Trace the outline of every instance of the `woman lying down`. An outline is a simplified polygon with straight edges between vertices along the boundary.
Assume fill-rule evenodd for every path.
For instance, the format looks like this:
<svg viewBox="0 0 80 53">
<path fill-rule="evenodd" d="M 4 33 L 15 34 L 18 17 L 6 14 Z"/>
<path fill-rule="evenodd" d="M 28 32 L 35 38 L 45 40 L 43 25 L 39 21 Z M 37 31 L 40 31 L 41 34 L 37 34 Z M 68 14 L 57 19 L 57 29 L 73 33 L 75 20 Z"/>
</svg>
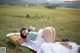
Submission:
<svg viewBox="0 0 80 53">
<path fill-rule="evenodd" d="M 39 51 L 38 49 L 37 53 L 77 53 L 78 51 L 78 47 L 76 43 L 71 42 L 70 43 L 68 39 L 63 39 L 62 42 L 55 42 L 56 36 L 56 30 L 52 27 L 46 27 L 46 28 L 39 30 L 39 31 L 36 35 L 34 40 L 33 43 L 40 46 Z M 22 30 L 21 28 L 20 34 L 21 32 L 21 37 L 22 37 L 24 42 L 28 42 L 29 41 L 28 36 L 29 36 L 29 32 L 24 28 Z"/>
</svg>

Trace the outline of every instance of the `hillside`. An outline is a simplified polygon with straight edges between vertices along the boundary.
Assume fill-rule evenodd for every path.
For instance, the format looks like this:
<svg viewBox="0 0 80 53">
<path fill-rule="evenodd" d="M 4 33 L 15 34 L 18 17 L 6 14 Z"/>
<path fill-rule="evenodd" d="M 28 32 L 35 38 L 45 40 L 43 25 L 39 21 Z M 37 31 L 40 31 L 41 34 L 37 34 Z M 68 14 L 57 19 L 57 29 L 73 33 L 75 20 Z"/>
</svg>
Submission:
<svg viewBox="0 0 80 53">
<path fill-rule="evenodd" d="M 21 47 L 18 48 L 20 49 L 13 49 L 15 48 L 11 43 L 10 45 L 9 40 L 10 39 L 6 38 L 6 34 L 13 32 L 19 32 L 22 27 L 26 27 L 27 28 L 32 25 L 33 26 L 37 27 L 36 28 L 36 32 L 37 31 L 42 28 L 49 26 L 52 26 L 56 29 L 57 33 L 57 38 L 59 41 L 63 38 L 65 37 L 70 39 L 72 41 L 77 42 L 75 43 L 80 44 L 80 40 L 79 42 L 80 36 L 80 9 L 68 8 L 63 8 L 49 9 L 42 7 L 44 6 L 37 7 L 33 7 L 17 6 L 0 6 L 0 47 L 5 46 L 7 49 L 7 53 L 15 53 L 13 52 L 18 53 L 26 53 L 24 52 L 31 53 L 35 53 L 27 48 Z M 29 15 L 28 17 L 26 16 Z"/>
</svg>

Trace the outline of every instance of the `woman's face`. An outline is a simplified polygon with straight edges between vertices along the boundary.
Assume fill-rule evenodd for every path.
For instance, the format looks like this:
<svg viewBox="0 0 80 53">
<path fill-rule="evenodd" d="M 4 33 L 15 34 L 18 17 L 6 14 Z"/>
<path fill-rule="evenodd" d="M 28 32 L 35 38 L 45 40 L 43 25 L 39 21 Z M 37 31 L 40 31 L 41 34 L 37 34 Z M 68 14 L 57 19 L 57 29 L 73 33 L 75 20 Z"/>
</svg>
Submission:
<svg viewBox="0 0 80 53">
<path fill-rule="evenodd" d="M 23 30 L 22 33 L 25 37 L 26 36 L 28 35 L 28 30 Z"/>
</svg>

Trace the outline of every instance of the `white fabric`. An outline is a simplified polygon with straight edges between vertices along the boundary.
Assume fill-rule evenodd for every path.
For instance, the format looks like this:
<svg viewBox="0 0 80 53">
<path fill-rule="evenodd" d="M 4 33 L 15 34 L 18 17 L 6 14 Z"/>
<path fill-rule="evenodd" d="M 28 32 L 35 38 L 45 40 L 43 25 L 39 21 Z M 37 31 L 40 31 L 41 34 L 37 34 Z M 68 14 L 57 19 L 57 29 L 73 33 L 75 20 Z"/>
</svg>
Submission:
<svg viewBox="0 0 80 53">
<path fill-rule="evenodd" d="M 35 27 L 31 26 L 28 28 L 33 31 L 34 29 L 35 31 Z"/>
<path fill-rule="evenodd" d="M 41 47 L 37 52 L 38 53 L 78 53 L 78 45 L 75 43 L 69 43 L 72 45 L 72 49 L 70 49 L 66 47 L 65 47 L 57 42 L 55 43 L 44 43 Z"/>
<path fill-rule="evenodd" d="M 70 45 L 72 45 L 72 51 L 71 49 L 72 53 L 77 53 L 77 52 L 79 48 L 79 46 L 75 43 L 70 42 Z"/>
<path fill-rule="evenodd" d="M 35 44 L 33 41 L 27 41 L 29 42 L 25 42 L 22 44 L 21 45 L 29 48 L 35 51 L 38 51 L 40 48 L 40 46 Z"/>
<path fill-rule="evenodd" d="M 44 40 L 42 37 L 43 28 L 42 30 L 41 28 L 38 32 L 38 34 L 36 40 L 33 42 L 36 42 L 36 44 L 41 46 L 45 41 Z"/>
<path fill-rule="evenodd" d="M 10 33 L 5 36 L 8 37 L 14 34 L 21 34 L 19 33 Z"/>
</svg>

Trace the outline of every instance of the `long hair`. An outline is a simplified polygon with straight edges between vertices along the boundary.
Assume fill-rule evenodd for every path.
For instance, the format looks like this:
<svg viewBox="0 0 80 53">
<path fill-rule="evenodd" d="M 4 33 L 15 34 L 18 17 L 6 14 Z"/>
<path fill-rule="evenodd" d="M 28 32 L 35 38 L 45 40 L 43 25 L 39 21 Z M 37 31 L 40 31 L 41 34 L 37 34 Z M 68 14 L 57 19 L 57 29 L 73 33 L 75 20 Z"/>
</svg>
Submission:
<svg viewBox="0 0 80 53">
<path fill-rule="evenodd" d="M 26 28 L 21 28 L 20 32 L 20 36 L 24 39 L 26 39 L 27 36 L 24 36 L 22 33 L 23 30 L 26 30 Z"/>
</svg>

